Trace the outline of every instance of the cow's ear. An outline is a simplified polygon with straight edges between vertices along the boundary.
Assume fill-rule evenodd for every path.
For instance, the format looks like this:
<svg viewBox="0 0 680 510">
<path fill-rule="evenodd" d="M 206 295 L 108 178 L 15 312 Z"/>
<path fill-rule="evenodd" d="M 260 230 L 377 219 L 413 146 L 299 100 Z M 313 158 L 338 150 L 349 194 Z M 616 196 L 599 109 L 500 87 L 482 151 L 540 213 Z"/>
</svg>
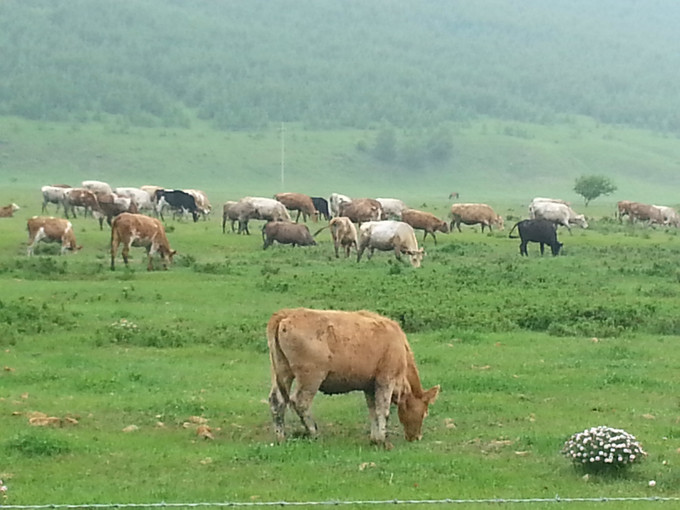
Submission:
<svg viewBox="0 0 680 510">
<path fill-rule="evenodd" d="M 436 400 L 440 391 L 440 385 L 437 385 L 425 392 L 424 396 L 424 400 L 428 405 L 433 404 Z"/>
</svg>

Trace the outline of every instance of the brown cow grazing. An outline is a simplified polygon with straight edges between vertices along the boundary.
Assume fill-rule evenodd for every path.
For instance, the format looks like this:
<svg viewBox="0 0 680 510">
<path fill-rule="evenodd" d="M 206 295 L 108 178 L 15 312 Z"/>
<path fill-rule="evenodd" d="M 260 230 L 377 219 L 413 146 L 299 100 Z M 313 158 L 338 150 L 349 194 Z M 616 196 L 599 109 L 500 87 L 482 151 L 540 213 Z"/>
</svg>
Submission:
<svg viewBox="0 0 680 510">
<path fill-rule="evenodd" d="M 171 249 L 162 223 L 158 219 L 139 214 L 122 213 L 113 219 L 111 233 L 111 270 L 115 269 L 114 261 L 120 244 L 123 244 L 122 255 L 125 265 L 128 266 L 128 255 L 131 246 L 142 246 L 147 248 L 148 261 L 147 270 L 153 270 L 152 258 L 155 253 L 159 253 L 163 264 L 163 268 L 167 269 L 177 251 Z"/>
<path fill-rule="evenodd" d="M 449 233 L 449 226 L 447 222 L 441 220 L 431 213 L 412 209 L 408 209 L 402 212 L 402 221 L 410 225 L 415 229 L 424 230 L 423 242 L 429 233 L 434 240 L 435 246 L 437 243 L 435 232 L 440 231 L 443 233 Z"/>
<path fill-rule="evenodd" d="M 61 252 L 62 256 L 67 250 L 76 251 L 82 248 L 82 246 L 76 246 L 76 241 L 72 223 L 65 219 L 52 217 L 34 216 L 27 221 L 27 227 L 29 235 L 29 242 L 27 252 L 27 256 L 32 256 L 36 245 L 39 241 L 52 242 L 61 242 Z"/>
<path fill-rule="evenodd" d="M 83 207 L 87 213 L 88 209 L 91 212 L 100 211 L 98 200 L 94 192 L 83 188 L 69 188 L 64 190 L 63 201 L 63 205 L 65 217 L 69 218 L 68 214 L 70 210 L 74 218 L 76 216 L 75 211 L 75 207 Z"/>
<path fill-rule="evenodd" d="M 629 218 L 631 223 L 637 220 L 640 221 L 646 221 L 648 226 L 654 223 L 659 224 L 664 224 L 665 218 L 660 209 L 656 206 L 635 202 L 629 203 Z"/>
<path fill-rule="evenodd" d="M 315 241 L 306 225 L 283 221 L 270 221 L 262 228 L 262 235 L 264 243 L 263 249 L 266 249 L 276 241 L 281 244 L 291 244 L 294 246 L 309 246 L 316 245 Z"/>
<path fill-rule="evenodd" d="M 98 219 L 100 226 L 100 230 L 103 230 L 103 222 L 105 218 L 108 225 L 111 226 L 113 217 L 125 212 L 136 214 L 139 212 L 136 202 L 130 198 L 119 196 L 114 193 L 98 193 L 97 198 L 99 205 L 100 211 L 94 211 L 94 216 Z"/>
<path fill-rule="evenodd" d="M 495 225 L 499 230 L 503 230 L 504 226 L 503 218 L 495 213 L 491 207 L 485 204 L 469 203 L 463 204 L 453 204 L 451 207 L 451 214 L 452 220 L 450 224 L 450 230 L 453 231 L 454 226 L 461 232 L 460 224 L 462 223 L 467 225 L 482 224 L 482 232 L 484 232 L 484 227 L 488 227 L 490 232 Z"/>
<path fill-rule="evenodd" d="M 8 204 L 10 205 L 0 207 L 0 218 L 8 217 L 12 217 L 14 213 L 15 212 L 21 208 L 16 204 L 14 203 Z"/>
<path fill-rule="evenodd" d="M 267 336 L 270 355 L 272 385 L 269 398 L 275 433 L 278 441 L 285 440 L 285 413 L 288 403 L 296 411 L 309 435 L 317 436 L 317 426 L 309 412 L 313 399 L 318 390 L 329 395 L 363 390 L 368 406 L 371 425 L 370 440 L 391 449 L 386 429 L 391 404 L 397 404 L 399 418 L 408 441 L 419 440 L 422 436 L 422 425 L 430 404 L 434 403 L 440 390 L 439 385 L 425 391 L 422 387 L 414 357 L 405 334 L 395 321 L 368 311 L 348 312 L 299 308 L 280 310 L 272 315 L 267 326 Z M 294 379 L 297 383 L 291 394 Z"/>
<path fill-rule="evenodd" d="M 377 200 L 369 198 L 361 198 L 357 199 L 353 199 L 350 203 L 345 202 L 341 203 L 339 209 L 339 216 L 346 216 L 352 221 L 359 224 L 369 221 L 378 221 L 385 218 L 382 206 Z"/>
<path fill-rule="evenodd" d="M 301 214 L 303 217 L 303 221 L 307 221 L 308 215 L 315 223 L 318 219 L 319 213 L 315 207 L 311 197 L 301 193 L 285 192 L 287 193 L 279 193 L 274 196 L 275 199 L 280 202 L 289 210 L 298 212 L 295 221 L 297 223 Z"/>
</svg>

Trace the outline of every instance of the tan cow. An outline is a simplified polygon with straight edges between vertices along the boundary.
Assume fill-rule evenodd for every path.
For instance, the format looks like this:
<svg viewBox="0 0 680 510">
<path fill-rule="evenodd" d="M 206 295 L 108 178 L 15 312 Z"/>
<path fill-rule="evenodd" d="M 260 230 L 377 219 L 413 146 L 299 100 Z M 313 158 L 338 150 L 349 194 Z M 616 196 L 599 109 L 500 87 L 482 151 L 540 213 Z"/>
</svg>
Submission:
<svg viewBox="0 0 680 510">
<path fill-rule="evenodd" d="M 122 255 L 125 265 L 128 266 L 128 255 L 131 246 L 142 246 L 147 248 L 148 261 L 147 270 L 153 270 L 152 256 L 156 253 L 160 254 L 164 270 L 171 263 L 176 251 L 171 250 L 163 225 L 158 219 L 139 214 L 122 213 L 113 219 L 111 233 L 111 270 L 115 269 L 114 261 L 120 244 L 123 244 Z"/>
<path fill-rule="evenodd" d="M 193 189 L 185 189 L 183 191 L 193 196 L 195 200 L 196 206 L 198 210 L 202 215 L 205 220 L 212 211 L 212 206 L 205 192 L 201 190 Z"/>
<path fill-rule="evenodd" d="M 15 203 L 8 204 L 10 205 L 0 207 L 0 218 L 12 217 L 14 213 L 15 212 L 21 208 Z"/>
<path fill-rule="evenodd" d="M 31 257 L 34 253 L 34 249 L 38 242 L 42 241 L 49 242 L 61 242 L 61 252 L 62 256 L 67 250 L 76 251 L 82 248 L 82 246 L 76 246 L 76 240 L 72 224 L 69 220 L 60 218 L 40 216 L 34 216 L 27 221 L 27 226 L 29 237 L 27 255 Z"/>
<path fill-rule="evenodd" d="M 617 216 L 620 221 L 622 220 L 623 216 L 629 215 L 631 206 L 634 202 L 627 200 L 624 200 L 617 202 Z"/>
<path fill-rule="evenodd" d="M 313 399 L 318 390 L 329 395 L 363 390 L 368 407 L 371 425 L 370 440 L 391 449 L 386 430 L 391 404 L 397 404 L 399 418 L 408 441 L 419 440 L 422 436 L 422 425 L 430 404 L 434 403 L 440 390 L 438 385 L 428 390 L 423 390 L 414 358 L 405 334 L 395 321 L 368 311 L 349 312 L 299 308 L 280 310 L 272 315 L 267 326 L 267 336 L 270 356 L 272 385 L 269 400 L 277 441 L 285 440 L 285 414 L 288 403 L 296 411 L 309 435 L 316 436 L 318 429 L 309 411 Z M 297 383 L 291 394 L 294 379 Z"/>
<path fill-rule="evenodd" d="M 301 193 L 287 192 L 285 193 L 279 193 L 274 196 L 275 199 L 280 202 L 289 210 L 298 212 L 295 221 L 297 223 L 302 213 L 303 219 L 305 223 L 310 216 L 315 223 L 318 219 L 318 213 L 310 196 Z"/>
<path fill-rule="evenodd" d="M 417 240 L 413 228 L 406 223 L 393 220 L 387 220 L 385 221 L 377 221 L 365 222 L 360 226 L 358 251 L 357 256 L 357 262 L 359 262 L 365 249 L 369 248 L 368 259 L 372 257 L 374 250 L 387 251 L 394 251 L 397 260 L 401 260 L 401 254 L 408 254 L 411 265 L 415 268 L 419 268 L 425 255 L 424 249 L 418 247 Z"/>
<path fill-rule="evenodd" d="M 339 258 L 339 248 L 342 247 L 345 252 L 345 256 L 349 257 L 352 245 L 357 251 L 358 247 L 358 237 L 356 228 L 349 218 L 341 216 L 330 219 L 329 225 L 331 234 L 334 244 L 336 258 Z"/>
<path fill-rule="evenodd" d="M 339 216 L 344 216 L 349 217 L 351 221 L 360 224 L 369 221 L 378 221 L 385 218 L 381 204 L 377 200 L 369 198 L 360 198 L 358 199 L 354 199 L 348 203 L 344 202 L 340 204 L 339 212 Z"/>
<path fill-rule="evenodd" d="M 402 212 L 402 221 L 410 225 L 415 229 L 420 230 L 424 230 L 423 242 L 429 233 L 434 240 L 435 246 L 437 243 L 435 232 L 440 231 L 443 233 L 449 233 L 449 225 L 444 221 L 440 219 L 431 213 L 413 209 L 408 209 Z"/>
<path fill-rule="evenodd" d="M 494 212 L 492 208 L 486 204 L 472 203 L 464 203 L 462 204 L 453 204 L 451 207 L 451 214 L 452 220 L 450 224 L 450 230 L 453 231 L 454 226 L 461 232 L 460 224 L 472 225 L 481 224 L 482 228 L 482 232 L 484 232 L 484 227 L 488 227 L 491 232 L 492 226 L 496 226 L 499 230 L 503 230 L 504 226 L 504 222 L 502 217 Z"/>
<path fill-rule="evenodd" d="M 225 228 L 227 220 L 231 220 L 231 229 L 232 233 L 235 232 L 235 223 L 239 218 L 239 213 L 236 207 L 237 201 L 226 201 L 223 205 L 223 213 L 222 230 L 225 234 Z"/>
</svg>

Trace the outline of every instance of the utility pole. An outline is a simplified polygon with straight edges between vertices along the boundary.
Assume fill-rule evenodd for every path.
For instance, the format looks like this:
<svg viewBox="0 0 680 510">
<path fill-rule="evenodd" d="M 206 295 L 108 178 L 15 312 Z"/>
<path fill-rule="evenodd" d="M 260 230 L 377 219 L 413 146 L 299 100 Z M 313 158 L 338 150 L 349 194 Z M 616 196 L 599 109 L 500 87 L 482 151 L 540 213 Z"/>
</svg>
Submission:
<svg viewBox="0 0 680 510">
<path fill-rule="evenodd" d="M 281 126 L 280 130 L 281 134 L 281 192 L 285 191 L 285 127 L 284 122 L 281 122 Z"/>
</svg>

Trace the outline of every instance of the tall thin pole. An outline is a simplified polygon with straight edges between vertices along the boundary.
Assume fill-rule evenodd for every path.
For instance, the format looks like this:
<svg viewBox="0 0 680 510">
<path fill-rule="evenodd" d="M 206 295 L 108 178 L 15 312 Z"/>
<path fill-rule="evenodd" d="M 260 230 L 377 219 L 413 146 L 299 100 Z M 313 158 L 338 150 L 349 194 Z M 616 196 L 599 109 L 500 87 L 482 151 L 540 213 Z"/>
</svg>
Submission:
<svg viewBox="0 0 680 510">
<path fill-rule="evenodd" d="M 285 191 L 285 129 L 284 122 L 281 122 L 281 191 Z"/>
</svg>

